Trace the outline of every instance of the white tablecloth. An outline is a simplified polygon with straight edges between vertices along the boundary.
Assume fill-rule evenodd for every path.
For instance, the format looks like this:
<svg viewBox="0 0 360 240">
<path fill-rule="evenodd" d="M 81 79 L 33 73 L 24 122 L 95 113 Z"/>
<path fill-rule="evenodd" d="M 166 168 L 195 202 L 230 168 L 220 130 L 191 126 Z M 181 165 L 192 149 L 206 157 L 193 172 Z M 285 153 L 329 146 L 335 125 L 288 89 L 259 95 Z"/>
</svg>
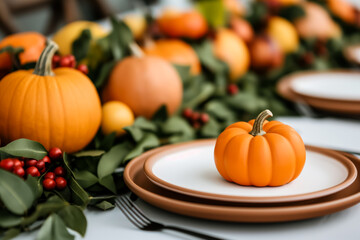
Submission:
<svg viewBox="0 0 360 240">
<path fill-rule="evenodd" d="M 226 239 L 248 239 L 265 240 L 274 239 L 278 240 L 313 239 L 321 240 L 338 239 L 350 240 L 360 239 L 360 204 L 343 211 L 333 214 L 318 218 L 294 222 L 263 224 L 231 223 L 198 219 L 183 216 L 171 213 L 152 206 L 140 199 L 135 202 L 151 219 L 164 223 L 184 227 L 203 232 Z M 360 135 L 360 121 L 342 120 L 329 118 L 321 119 L 317 119 L 293 117 L 284 117 L 277 119 L 294 127 L 301 135 L 305 143 L 318 146 L 356 151 L 360 152 L 360 142 L 358 138 Z M 193 239 L 193 238 L 170 231 L 158 232 L 149 232 L 141 231 L 131 224 L 117 208 L 104 212 L 92 210 L 86 210 L 86 215 L 88 222 L 88 229 L 84 239 L 88 240 L 111 239 L 154 239 L 158 240 L 165 239 Z M 21 235 L 16 239 L 35 239 L 37 232 Z M 78 234 L 75 239 L 82 239 Z"/>
</svg>

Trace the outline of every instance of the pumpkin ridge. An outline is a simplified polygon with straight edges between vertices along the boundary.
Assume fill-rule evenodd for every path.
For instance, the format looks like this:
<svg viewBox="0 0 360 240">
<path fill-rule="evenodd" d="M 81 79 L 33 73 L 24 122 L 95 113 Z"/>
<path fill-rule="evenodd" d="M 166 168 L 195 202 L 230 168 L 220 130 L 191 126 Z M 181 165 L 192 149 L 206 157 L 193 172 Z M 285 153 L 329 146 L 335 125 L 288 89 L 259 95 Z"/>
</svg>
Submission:
<svg viewBox="0 0 360 240">
<path fill-rule="evenodd" d="M 35 91 L 35 101 L 36 103 L 40 102 L 39 99 L 39 94 L 37 93 L 41 92 L 39 90 L 39 84 L 40 86 L 39 80 L 40 79 L 36 78 L 32 81 L 34 81 L 35 89 L 34 87 Z M 39 131 L 35 131 L 35 135 L 36 139 L 39 139 Z M 34 126 L 34 129 L 38 129 L 37 124 L 37 122 L 35 121 L 33 122 Z M 36 113 L 37 107 L 33 108 L 35 109 L 35 115 Z"/>
<path fill-rule="evenodd" d="M 59 101 L 61 105 L 62 115 L 61 113 L 62 117 L 63 133 L 61 144 L 61 146 L 65 146 L 65 142 L 67 138 L 66 137 L 68 129 L 64 126 L 66 126 L 65 111 L 64 98 L 62 90 L 60 85 L 59 82 L 54 79 L 55 80 L 55 84 L 57 87 L 61 101 Z M 49 148 L 54 147 L 50 145 L 50 143 L 49 142 Z"/>
<path fill-rule="evenodd" d="M 268 137 L 267 133 L 263 135 L 263 136 L 269 147 L 270 152 L 271 168 L 271 176 L 268 183 L 267 182 L 266 186 L 269 186 L 272 181 L 274 174 L 274 160 L 273 156 L 272 149 L 270 146 L 269 139 L 268 141 L 267 135 Z"/>
<path fill-rule="evenodd" d="M 29 90 L 31 83 L 32 79 L 33 81 L 33 76 L 31 75 L 27 80 L 26 78 L 26 83 L 23 83 L 20 82 L 24 80 L 19 81 L 20 84 L 19 85 L 24 85 L 26 84 L 24 94 L 20 102 L 21 104 L 20 111 L 17 111 L 17 113 L 20 113 L 24 111 L 23 109 L 24 109 L 26 96 L 29 94 Z M 24 136 L 23 135 L 23 124 L 21 124 L 21 126 L 18 130 L 18 136 L 22 137 L 26 137 Z M 26 121 L 28 120 L 27 118 Z M 13 121 L 8 121 L 11 122 Z M 20 120 L 21 122 L 21 119 Z M 8 126 L 9 128 L 9 125 Z"/>
</svg>

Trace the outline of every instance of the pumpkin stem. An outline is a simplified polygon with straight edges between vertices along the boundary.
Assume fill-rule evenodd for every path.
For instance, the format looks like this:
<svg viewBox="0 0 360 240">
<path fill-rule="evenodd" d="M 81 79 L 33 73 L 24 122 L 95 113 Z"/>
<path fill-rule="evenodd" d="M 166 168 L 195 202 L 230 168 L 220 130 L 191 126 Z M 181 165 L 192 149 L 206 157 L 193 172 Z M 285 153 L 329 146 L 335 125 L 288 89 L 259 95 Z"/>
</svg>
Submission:
<svg viewBox="0 0 360 240">
<path fill-rule="evenodd" d="M 33 74 L 39 75 L 42 76 L 54 76 L 54 74 L 52 71 L 52 59 L 54 55 L 58 48 L 58 45 L 54 42 L 50 40 L 48 40 L 46 48 L 44 49 L 39 58 L 36 64 Z"/>
<path fill-rule="evenodd" d="M 133 42 L 129 44 L 129 47 L 132 54 L 133 55 L 137 57 L 142 57 L 144 54 L 142 50 L 137 43 Z"/>
<path fill-rule="evenodd" d="M 265 120 L 269 117 L 272 117 L 273 115 L 271 111 L 267 109 L 266 109 L 259 114 L 255 120 L 253 127 L 249 134 L 253 135 L 254 136 L 260 135 L 264 135 L 265 133 L 262 128 Z"/>
</svg>

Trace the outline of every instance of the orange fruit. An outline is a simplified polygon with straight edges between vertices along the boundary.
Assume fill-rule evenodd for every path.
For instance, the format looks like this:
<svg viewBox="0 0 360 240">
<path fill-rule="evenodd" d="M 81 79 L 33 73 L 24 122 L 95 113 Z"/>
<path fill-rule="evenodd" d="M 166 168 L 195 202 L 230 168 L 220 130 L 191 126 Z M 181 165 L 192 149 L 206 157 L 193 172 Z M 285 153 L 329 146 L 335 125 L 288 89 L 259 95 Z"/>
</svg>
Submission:
<svg viewBox="0 0 360 240">
<path fill-rule="evenodd" d="M 112 101 L 105 103 L 102 107 L 102 119 L 101 126 L 102 132 L 106 135 L 116 131 L 116 135 L 119 136 L 125 133 L 125 131 L 123 128 L 127 126 L 131 126 L 134 122 L 134 115 L 131 109 L 125 104 L 119 101 Z"/>
<path fill-rule="evenodd" d="M 294 26 L 287 20 L 283 18 L 279 17 L 273 17 L 268 21 L 267 33 L 276 41 L 283 52 L 288 53 L 293 52 L 297 50 L 299 45 L 299 40 L 298 35 Z"/>
</svg>

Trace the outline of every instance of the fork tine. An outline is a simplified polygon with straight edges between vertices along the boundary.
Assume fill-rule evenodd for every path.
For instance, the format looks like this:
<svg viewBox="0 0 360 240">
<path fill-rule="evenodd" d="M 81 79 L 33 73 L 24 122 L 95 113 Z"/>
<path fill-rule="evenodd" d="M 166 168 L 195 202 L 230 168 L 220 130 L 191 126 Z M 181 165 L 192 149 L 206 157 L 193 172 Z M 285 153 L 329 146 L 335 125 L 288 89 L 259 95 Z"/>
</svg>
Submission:
<svg viewBox="0 0 360 240">
<path fill-rule="evenodd" d="M 150 224 L 152 221 L 147 217 L 145 215 L 136 205 L 132 203 L 132 201 L 127 198 L 127 197 L 123 195 L 119 197 L 128 207 L 138 218 L 142 219 L 145 223 L 146 224 Z"/>
<path fill-rule="evenodd" d="M 144 227 L 136 218 L 126 205 L 124 205 L 124 203 L 118 199 L 115 199 L 115 203 L 117 206 L 126 217 L 127 218 L 138 228 L 142 229 Z"/>
</svg>

